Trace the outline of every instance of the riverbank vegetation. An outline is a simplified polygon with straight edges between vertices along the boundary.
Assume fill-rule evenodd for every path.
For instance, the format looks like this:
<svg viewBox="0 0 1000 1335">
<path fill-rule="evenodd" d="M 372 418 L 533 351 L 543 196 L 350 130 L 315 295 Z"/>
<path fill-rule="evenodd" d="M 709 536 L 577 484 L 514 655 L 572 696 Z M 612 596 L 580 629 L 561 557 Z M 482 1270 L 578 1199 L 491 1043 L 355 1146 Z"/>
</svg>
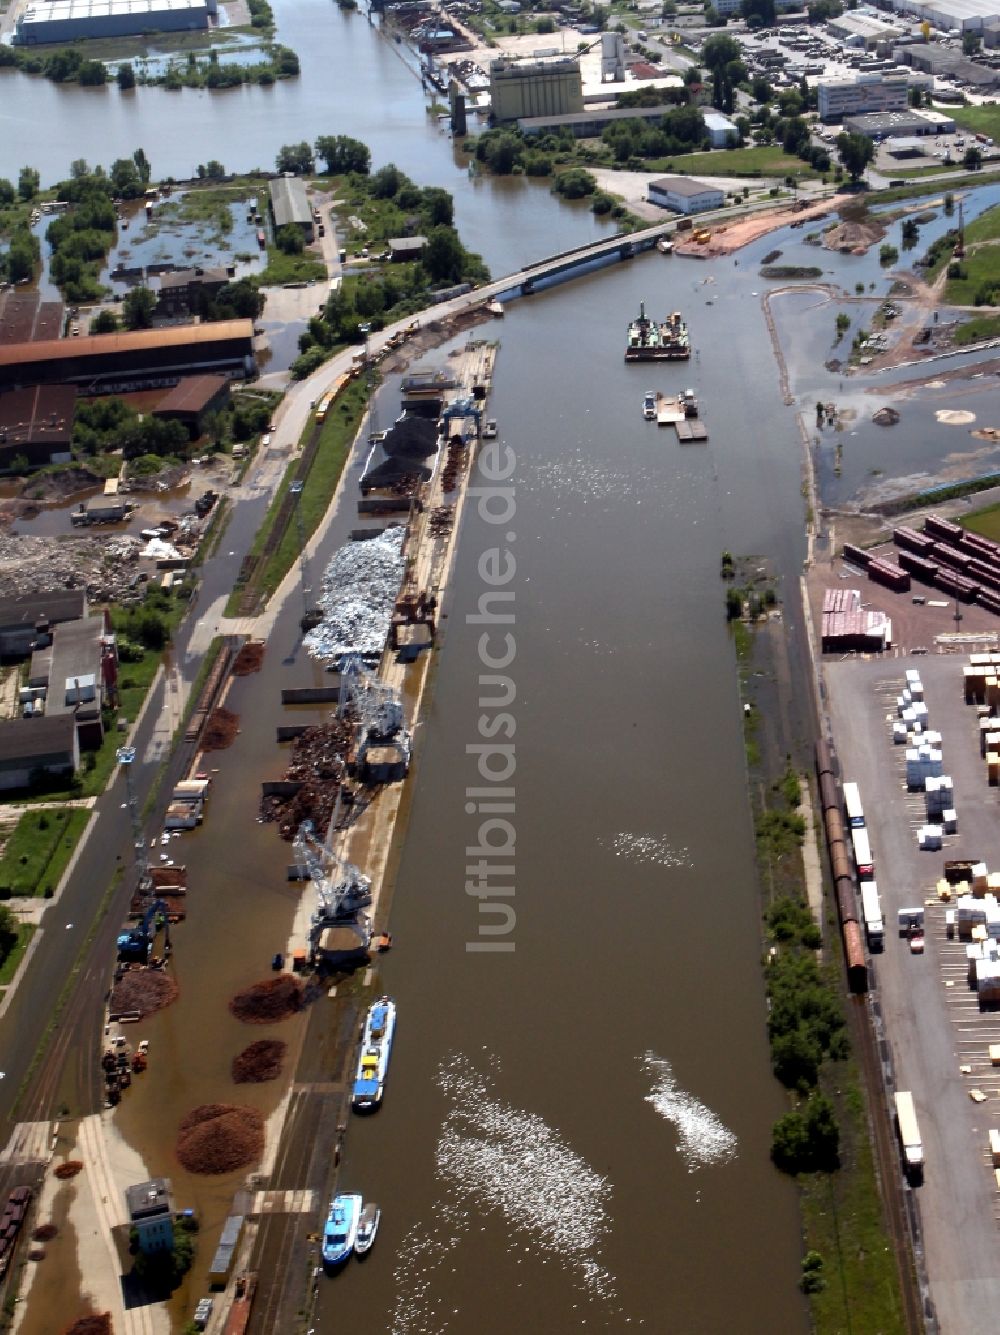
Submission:
<svg viewBox="0 0 1000 1335">
<path fill-rule="evenodd" d="M 781 627 L 769 620 L 770 632 L 755 632 L 747 622 L 739 670 L 746 717 L 756 720 L 754 746 L 748 749 L 749 780 L 762 899 L 765 984 L 769 1000 L 768 1031 L 774 1074 L 787 1091 L 788 1108 L 773 1126 L 771 1156 L 776 1168 L 795 1177 L 800 1189 L 805 1245 L 800 1286 L 809 1299 L 813 1328 L 821 1335 L 852 1329 L 901 1333 L 904 1328 L 895 1257 L 888 1241 L 869 1140 L 864 1096 L 851 1049 L 844 999 L 844 973 L 835 911 L 818 923 L 809 906 L 802 849 L 808 826 L 801 809 L 802 789 L 793 757 L 778 754 L 777 734 L 787 732 L 790 720 L 771 728 L 767 721 L 780 703 L 772 681 L 786 676 L 776 662 L 786 651 Z M 727 616 L 732 614 L 734 586 L 726 587 Z"/>
<path fill-rule="evenodd" d="M 362 323 L 376 331 L 426 307 L 435 289 L 487 281 L 490 274 L 480 256 L 466 250 L 455 228 L 452 195 L 439 187 L 420 188 L 392 163 L 371 174 L 357 171 L 323 177 L 321 182 L 333 193 L 340 231 L 346 242 L 344 247 L 354 264 L 345 273 L 338 289 L 330 293 L 321 313 L 311 319 L 299 339 L 300 355 L 292 367 L 295 378 L 305 378 L 342 346 L 363 341 Z M 413 260 L 390 262 L 389 239 L 422 236 L 426 243 Z M 317 154 L 335 162 L 341 160 L 326 143 L 329 154 L 323 152 L 324 139 L 317 141 Z"/>
<path fill-rule="evenodd" d="M 99 87 L 114 83 L 123 91 L 140 85 L 161 86 L 170 89 L 223 89 L 248 84 L 269 85 L 279 80 L 297 77 L 301 69 L 296 52 L 280 44 L 268 43 L 260 48 L 261 59 L 223 61 L 217 48 L 212 45 L 208 34 L 200 34 L 199 48 L 166 63 L 147 66 L 144 58 L 146 47 L 138 48 L 133 59 L 121 60 L 115 69 L 106 64 L 97 44 L 89 42 L 42 51 L 34 47 L 0 45 L 0 69 L 14 69 L 61 84 L 73 83 L 88 87 Z M 265 0 L 249 0 L 252 30 L 269 34 L 273 29 L 273 16 Z M 235 35 L 238 30 L 227 30 L 227 34 Z"/>
</svg>

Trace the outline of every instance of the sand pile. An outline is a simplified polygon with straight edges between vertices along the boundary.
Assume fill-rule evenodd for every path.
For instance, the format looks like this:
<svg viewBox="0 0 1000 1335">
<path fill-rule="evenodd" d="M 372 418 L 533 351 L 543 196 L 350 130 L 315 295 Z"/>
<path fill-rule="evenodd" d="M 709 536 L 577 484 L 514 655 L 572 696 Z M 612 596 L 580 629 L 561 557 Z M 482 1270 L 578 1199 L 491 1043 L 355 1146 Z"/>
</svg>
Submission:
<svg viewBox="0 0 1000 1335">
<path fill-rule="evenodd" d="M 110 1011 L 115 1015 L 137 1010 L 144 1016 L 154 1013 L 173 1002 L 179 994 L 179 988 L 172 976 L 160 970 L 131 970 L 125 974 L 112 990 L 110 1001 Z"/>
<path fill-rule="evenodd" d="M 299 980 L 286 973 L 254 985 L 235 995 L 229 1003 L 231 1013 L 245 1023 L 267 1024 L 286 1019 L 303 1009 L 303 987 Z"/>
<path fill-rule="evenodd" d="M 822 243 L 825 248 L 851 254 L 865 254 L 870 247 L 883 239 L 886 230 L 879 222 L 869 219 L 865 221 L 845 220 L 823 234 Z"/>
<path fill-rule="evenodd" d="M 233 663 L 232 671 L 235 676 L 245 676 L 259 671 L 263 661 L 265 649 L 264 643 L 259 641 L 248 641 L 240 649 Z"/>
<path fill-rule="evenodd" d="M 204 751 L 220 750 L 229 747 L 239 733 L 239 715 L 221 707 L 213 710 L 207 720 L 199 740 Z"/>
<path fill-rule="evenodd" d="M 176 1149 L 178 1160 L 190 1172 L 204 1174 L 223 1174 L 245 1166 L 260 1158 L 264 1147 L 264 1129 L 263 1116 L 258 1110 L 235 1105 L 207 1104 L 196 1108 L 181 1122 Z"/>
<path fill-rule="evenodd" d="M 251 1044 L 234 1058 L 232 1065 L 232 1077 L 235 1083 L 259 1083 L 275 1079 L 280 1075 L 287 1044 L 280 1040 L 261 1040 Z"/>
<path fill-rule="evenodd" d="M 53 1171 L 56 1178 L 62 1180 L 73 1178 L 83 1169 L 83 1165 L 82 1161 L 72 1160 L 68 1160 L 58 1164 Z"/>
</svg>

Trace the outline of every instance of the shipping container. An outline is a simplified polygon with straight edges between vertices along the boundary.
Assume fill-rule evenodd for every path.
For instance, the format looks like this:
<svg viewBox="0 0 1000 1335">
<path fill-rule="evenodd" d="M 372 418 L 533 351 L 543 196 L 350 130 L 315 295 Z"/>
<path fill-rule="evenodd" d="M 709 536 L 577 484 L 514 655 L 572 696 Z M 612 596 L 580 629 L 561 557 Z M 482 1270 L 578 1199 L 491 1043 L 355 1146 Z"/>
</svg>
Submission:
<svg viewBox="0 0 1000 1335">
<path fill-rule="evenodd" d="M 851 841 L 859 880 L 870 880 L 874 878 L 874 862 L 866 829 L 862 828 L 852 828 L 851 833 Z"/>
<path fill-rule="evenodd" d="M 938 570 L 938 565 L 935 561 L 905 550 L 901 550 L 898 557 L 901 567 L 917 577 L 927 583 L 934 583 Z"/>
<path fill-rule="evenodd" d="M 936 541 L 933 546 L 934 558 L 942 564 L 946 565 L 963 574 L 973 558 L 971 554 L 947 543 Z"/>
<path fill-rule="evenodd" d="M 850 543 L 844 543 L 842 550 L 842 554 L 844 559 L 849 561 L 863 570 L 867 570 L 870 558 L 868 554 L 862 548 Z"/>
<path fill-rule="evenodd" d="M 845 782 L 843 786 L 844 802 L 844 808 L 848 825 L 852 829 L 865 827 L 865 820 L 859 787 L 856 782 Z"/>
<path fill-rule="evenodd" d="M 895 592 L 908 592 L 911 586 L 910 575 L 894 563 L 879 559 L 870 561 L 868 567 L 869 578 L 874 582 L 890 589 Z"/>
<path fill-rule="evenodd" d="M 826 773 L 834 774 L 831 752 L 828 743 L 824 740 L 820 738 L 815 744 L 816 772 L 819 777 Z"/>
<path fill-rule="evenodd" d="M 977 603 L 993 613 L 1000 614 L 1000 592 L 991 589 L 980 587 L 976 595 L 976 599 Z"/>
<path fill-rule="evenodd" d="M 953 543 L 960 542 L 964 531 L 959 525 L 935 515 L 930 515 L 925 518 L 923 526 L 924 532 L 932 536 L 935 540 Z"/>
<path fill-rule="evenodd" d="M 893 529 L 893 541 L 897 547 L 926 556 L 931 550 L 933 546 L 933 538 L 909 527 L 904 526 Z"/>
<path fill-rule="evenodd" d="M 839 843 L 846 844 L 847 836 L 847 830 L 839 809 L 835 807 L 827 809 L 824 813 L 824 823 L 826 831 L 828 844 L 832 848 Z"/>
<path fill-rule="evenodd" d="M 979 590 L 980 586 L 962 575 L 940 568 L 934 581 L 937 587 L 950 594 L 960 601 L 970 602 L 975 598 Z"/>
<path fill-rule="evenodd" d="M 831 868 L 835 881 L 845 878 L 849 880 L 853 879 L 853 870 L 846 846 L 842 841 L 830 847 Z"/>
</svg>

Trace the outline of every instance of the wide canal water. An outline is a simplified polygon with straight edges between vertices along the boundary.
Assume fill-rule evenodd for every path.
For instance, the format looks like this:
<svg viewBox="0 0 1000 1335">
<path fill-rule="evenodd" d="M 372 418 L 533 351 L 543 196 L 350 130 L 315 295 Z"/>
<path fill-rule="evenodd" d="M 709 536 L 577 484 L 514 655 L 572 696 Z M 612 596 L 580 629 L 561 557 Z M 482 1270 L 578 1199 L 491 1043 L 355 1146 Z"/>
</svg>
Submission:
<svg viewBox="0 0 1000 1335">
<path fill-rule="evenodd" d="M 806 1310 L 797 1289 L 800 1241 L 794 1189 L 769 1166 L 770 1125 L 785 1103 L 769 1072 L 756 894 L 740 713 L 718 569 L 721 550 L 765 553 L 793 580 L 803 559 L 800 445 L 792 411 L 784 407 L 758 298 L 757 263 L 696 264 L 652 256 L 512 305 L 504 323 L 492 411 L 516 456 L 514 517 L 499 528 L 468 511 L 432 703 L 421 731 L 415 796 L 391 920 L 398 947 L 380 967 L 401 1014 L 385 1108 L 375 1119 L 352 1119 L 340 1183 L 382 1204 L 383 1228 L 371 1258 L 321 1286 L 317 1330 L 482 1331 L 650 1328 L 713 1332 L 806 1329 Z M 393 158 L 415 179 L 454 190 L 462 238 L 499 273 L 600 233 L 591 215 L 557 206 L 533 183 L 470 181 L 424 113 L 421 91 L 393 48 L 325 0 L 300 0 L 278 8 L 280 35 L 303 59 L 300 82 L 220 95 L 143 89 L 132 100 L 8 75 L 0 111 L 0 175 L 31 161 L 52 181 L 78 156 L 111 158 L 144 144 L 157 174 L 189 175 L 193 151 L 235 167 L 269 166 L 280 143 L 342 130 L 369 142 L 376 164 Z M 195 1103 L 234 1098 L 228 1063 L 251 1034 L 225 1014 L 226 997 L 261 974 L 287 933 L 296 892 L 281 877 L 288 853 L 272 828 L 253 825 L 259 781 L 282 767 L 273 736 L 278 686 L 304 682 L 290 605 L 273 635 L 263 673 L 237 683 L 229 702 L 244 720 L 237 744 L 221 756 L 212 809 L 202 830 L 169 850 L 192 867 L 191 915 L 178 932 L 179 1002 L 148 1026 L 165 1065 L 131 1091 L 116 1121 L 153 1171 L 172 1174 L 181 1204 L 198 1207 L 213 1239 L 240 1177 L 199 1181 L 179 1171 L 171 1150 L 178 1120 Z M 481 784 L 467 747 L 481 742 L 479 626 L 467 621 L 485 591 L 477 560 L 499 535 L 516 555 L 514 640 L 516 845 L 511 953 L 470 953 L 488 920 L 465 887 L 466 849 L 476 843 L 480 817 L 466 812 L 466 787 Z M 624 328 L 643 298 L 653 314 L 684 310 L 699 354 L 684 368 L 624 367 Z M 712 442 L 685 448 L 639 414 L 644 390 L 696 387 Z M 235 1094 L 269 1112 L 276 1096 L 267 1085 Z M 295 1046 L 296 1021 L 279 1029 Z"/>
</svg>

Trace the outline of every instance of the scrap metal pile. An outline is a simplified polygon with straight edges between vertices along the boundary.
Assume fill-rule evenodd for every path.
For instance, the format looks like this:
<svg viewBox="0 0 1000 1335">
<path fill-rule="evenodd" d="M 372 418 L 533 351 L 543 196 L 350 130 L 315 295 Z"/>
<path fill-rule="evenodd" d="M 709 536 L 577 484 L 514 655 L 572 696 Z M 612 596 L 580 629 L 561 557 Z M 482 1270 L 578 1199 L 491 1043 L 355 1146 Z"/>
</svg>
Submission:
<svg viewBox="0 0 1000 1335">
<path fill-rule="evenodd" d="M 278 822 L 281 838 L 291 840 L 304 820 L 312 820 L 316 828 L 324 829 L 328 826 L 340 788 L 346 773 L 346 758 L 353 742 L 353 726 L 347 719 L 332 717 L 328 723 L 308 728 L 294 741 L 290 760 L 284 775 L 286 781 L 299 783 L 301 787 L 292 795 L 268 794 L 261 799 L 260 818 L 266 822 Z"/>
<path fill-rule="evenodd" d="M 323 621 L 305 637 L 305 647 L 314 658 L 337 663 L 352 653 L 368 658 L 380 655 L 387 639 L 393 609 L 405 567 L 402 549 L 406 530 L 398 526 L 388 528 L 376 538 L 349 543 L 336 552 L 325 572 L 320 603 L 324 614 Z"/>
<path fill-rule="evenodd" d="M 110 537 L 62 538 L 12 534 L 0 530 L 0 598 L 44 589 L 85 587 L 89 598 L 95 601 L 120 601 L 131 591 L 138 568 L 138 556 L 142 543 L 128 535 L 117 535 Z"/>
</svg>

